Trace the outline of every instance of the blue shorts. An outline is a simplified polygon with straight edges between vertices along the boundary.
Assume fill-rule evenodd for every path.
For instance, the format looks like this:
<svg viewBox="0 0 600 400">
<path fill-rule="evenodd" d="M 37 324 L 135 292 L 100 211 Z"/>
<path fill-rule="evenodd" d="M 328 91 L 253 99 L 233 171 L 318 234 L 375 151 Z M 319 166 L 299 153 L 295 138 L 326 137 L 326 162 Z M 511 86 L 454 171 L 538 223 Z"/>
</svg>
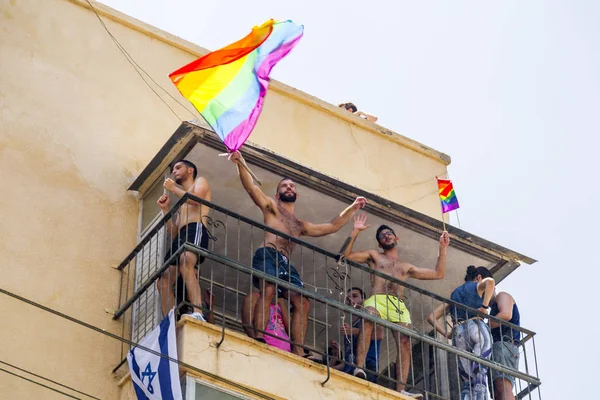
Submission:
<svg viewBox="0 0 600 400">
<path fill-rule="evenodd" d="M 296 286 L 303 288 L 304 286 L 296 269 L 289 263 L 289 259 L 281 252 L 269 247 L 262 247 L 257 249 L 253 257 L 252 266 L 255 269 L 290 283 Z M 254 286 L 260 290 L 260 279 L 254 276 L 253 281 Z M 278 286 L 278 294 L 281 295 L 288 290 Z"/>
</svg>

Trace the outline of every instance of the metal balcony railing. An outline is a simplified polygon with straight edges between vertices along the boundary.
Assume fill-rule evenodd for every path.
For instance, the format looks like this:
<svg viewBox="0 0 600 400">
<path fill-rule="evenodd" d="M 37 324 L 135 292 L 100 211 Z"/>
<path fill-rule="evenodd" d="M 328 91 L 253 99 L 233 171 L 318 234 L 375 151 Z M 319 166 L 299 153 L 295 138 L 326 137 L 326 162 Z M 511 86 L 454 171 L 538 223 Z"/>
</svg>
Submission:
<svg viewBox="0 0 600 400">
<path fill-rule="evenodd" d="M 224 341 L 225 329 L 242 330 L 251 328 L 252 315 L 243 314 L 242 306 L 247 295 L 257 291 L 252 282 L 254 278 L 275 284 L 276 288 L 296 293 L 309 301 L 308 325 L 304 343 L 282 340 L 293 345 L 298 345 L 328 367 L 328 381 L 330 368 L 342 366 L 353 370 L 355 337 L 342 333 L 340 326 L 345 322 L 352 324 L 353 320 L 371 321 L 375 327 L 373 332 L 382 332 L 375 369 L 365 371 L 379 384 L 395 389 L 398 382 L 395 367 L 397 352 L 393 337 L 393 333 L 408 336 L 412 351 L 408 378 L 402 382 L 408 390 L 430 399 L 461 399 L 460 390 L 471 390 L 470 385 L 466 389 L 459 375 L 458 362 L 468 362 L 473 369 L 486 369 L 515 378 L 514 393 L 515 398 L 541 399 L 534 332 L 484 314 L 360 264 L 344 260 L 335 254 L 283 233 L 205 200 L 186 193 L 156 224 L 117 268 L 122 271 L 120 296 L 114 319 L 122 319 L 122 335 L 130 324 L 132 342 L 137 343 L 162 320 L 156 282 L 171 265 L 182 268 L 180 256 L 188 251 L 206 259 L 195 272 L 204 294 L 202 303 L 204 314 L 213 317 L 208 321 L 222 326 Z M 496 321 L 505 329 L 519 331 L 518 351 L 522 355 L 519 369 L 504 366 L 489 358 L 479 357 L 472 352 L 457 349 L 445 338 L 439 338 L 426 323 L 426 316 L 442 303 L 465 310 L 489 322 Z M 417 324 L 409 328 L 380 319 L 346 303 L 346 295 L 351 288 L 358 287 L 366 294 L 370 294 L 370 275 L 376 275 L 404 287 L 405 302 Z M 304 282 L 304 287 L 300 288 L 288 280 L 279 279 L 251 267 L 253 254 L 263 239 L 266 231 L 295 244 L 295 249 L 290 259 Z M 166 259 L 164 255 L 172 245 L 173 238 L 166 224 L 177 215 L 185 201 L 194 201 L 208 208 L 211 212 L 203 218 L 211 239 L 206 249 L 189 242 L 182 243 L 175 252 Z M 172 282 L 178 312 L 191 305 L 184 282 Z M 342 348 L 344 343 L 352 349 L 347 359 L 337 353 L 333 340 Z M 288 299 L 281 309 L 290 320 L 292 307 Z M 488 387 L 493 393 L 492 387 L 488 373 Z M 185 226 L 187 221 L 179 221 L 179 227 Z"/>
</svg>

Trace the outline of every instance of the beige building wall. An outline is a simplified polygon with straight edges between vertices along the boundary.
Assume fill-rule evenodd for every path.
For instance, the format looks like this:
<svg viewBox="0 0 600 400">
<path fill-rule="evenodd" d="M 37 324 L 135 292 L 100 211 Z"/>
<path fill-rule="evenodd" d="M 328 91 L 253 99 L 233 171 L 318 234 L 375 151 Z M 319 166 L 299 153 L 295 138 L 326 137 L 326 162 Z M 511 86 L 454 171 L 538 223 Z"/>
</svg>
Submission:
<svg viewBox="0 0 600 400">
<path fill-rule="evenodd" d="M 143 82 L 116 47 L 93 14 L 81 1 L 53 0 L 0 0 L 0 181 L 4 190 L 0 200 L 0 277 L 0 287 L 119 335 L 121 323 L 112 321 L 111 313 L 117 302 L 120 273 L 113 268 L 134 248 L 138 229 L 139 201 L 126 189 L 183 120 L 194 116 L 163 94 L 179 117 L 175 116 Z M 349 114 L 280 84 L 274 84 L 253 141 L 278 153 L 340 179 L 436 217 L 438 208 L 433 175 L 445 173 L 448 158 L 419 144 L 365 122 Z M 2 317 L 0 359 L 101 398 L 114 399 L 118 394 L 116 379 L 110 372 L 121 359 L 118 342 L 0 294 Z M 174 96 L 179 96 L 166 75 L 201 54 L 203 49 L 97 4 L 109 29 L 147 72 Z M 0 398 L 53 398 L 53 393 L 0 372 Z M 431 178 L 431 183 L 403 186 Z"/>
<path fill-rule="evenodd" d="M 317 364 L 298 356 L 255 341 L 242 334 L 235 332 L 227 332 L 218 350 L 216 346 L 221 340 L 221 329 L 217 326 L 184 317 L 178 324 L 177 335 L 180 361 L 222 378 L 224 380 L 217 380 L 193 370 L 179 369 L 183 372 L 219 387 L 237 392 L 241 391 L 228 385 L 227 381 L 233 381 L 247 388 L 277 400 L 301 400 L 312 399 L 333 400 L 337 399 L 350 400 L 406 400 L 410 398 L 397 392 L 333 369 L 326 384 L 322 384 L 327 378 L 326 366 Z M 119 384 L 122 389 L 120 400 L 132 400 L 133 386 L 130 377 L 126 375 Z M 260 398 L 245 391 L 247 398 L 257 399 Z M 260 374 L 252 373 L 255 371 L 265 372 Z"/>
</svg>

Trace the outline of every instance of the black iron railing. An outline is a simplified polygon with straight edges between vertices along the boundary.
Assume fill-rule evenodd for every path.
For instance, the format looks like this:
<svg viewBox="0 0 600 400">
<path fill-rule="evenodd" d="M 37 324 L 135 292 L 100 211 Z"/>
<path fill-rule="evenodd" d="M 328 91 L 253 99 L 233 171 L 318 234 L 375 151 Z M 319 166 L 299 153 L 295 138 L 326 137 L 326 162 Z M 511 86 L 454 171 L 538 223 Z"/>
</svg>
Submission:
<svg viewBox="0 0 600 400">
<path fill-rule="evenodd" d="M 123 319 L 123 335 L 129 322 L 132 342 L 137 342 L 159 324 L 161 315 L 157 282 L 173 264 L 179 277 L 190 254 L 206 259 L 195 272 L 197 281 L 203 289 L 203 300 L 189 298 L 189 290 L 180 279 L 169 281 L 167 286 L 172 287 L 178 312 L 194 306 L 204 309 L 204 315 L 223 328 L 223 340 L 227 329 L 256 332 L 253 326 L 253 307 L 243 308 L 250 296 L 259 296 L 252 280 L 275 285 L 276 290 L 288 293 L 281 309 L 289 321 L 300 304 L 307 304 L 308 316 L 304 342 L 278 337 L 276 338 L 312 355 L 311 358 L 332 368 L 350 370 L 355 368 L 356 335 L 342 333 L 341 324 L 357 322 L 358 330 L 364 321 L 372 322 L 380 340 L 375 366 L 365 372 L 380 384 L 395 389 L 398 383 L 415 393 L 421 393 L 431 399 L 460 399 L 460 390 L 477 390 L 461 382 L 458 363 L 469 361 L 471 368 L 487 369 L 515 378 L 514 392 L 517 398 L 541 398 L 535 348 L 534 332 L 487 315 L 357 263 L 345 260 L 338 255 L 283 233 L 205 200 L 186 194 L 155 225 L 118 267 L 123 272 L 118 307 L 113 319 Z M 479 357 L 476 351 L 460 350 L 439 335 L 434 334 L 426 321 L 427 315 L 442 303 L 456 310 L 462 309 L 488 322 L 495 321 L 510 331 L 520 331 L 520 340 L 516 342 L 521 361 L 518 369 L 507 367 L 488 357 Z M 370 293 L 370 275 L 376 275 L 404 288 L 404 301 L 416 321 L 411 327 L 396 324 L 373 316 L 356 307 L 346 304 L 347 292 L 356 286 L 366 294 Z M 291 280 L 279 279 L 252 267 L 252 258 L 266 232 L 294 243 L 295 249 L 290 259 L 304 282 L 304 287 L 297 287 Z M 199 203 L 211 211 L 202 219 L 210 239 L 206 248 L 194 243 L 184 241 L 178 244 L 175 252 L 166 257 L 179 228 L 201 219 L 190 216 L 190 221 L 178 221 L 178 214 L 187 200 Z M 398 379 L 394 364 L 397 360 L 397 349 L 393 338 L 395 334 L 409 338 L 411 354 L 408 378 Z M 348 346 L 347 358 L 340 354 L 337 347 Z M 169 229 L 169 221 L 177 220 L 177 230 Z M 290 299 L 295 296 L 302 301 L 294 306 Z M 270 331 L 262 331 L 269 337 Z M 288 322 L 287 333 L 291 330 Z"/>
</svg>

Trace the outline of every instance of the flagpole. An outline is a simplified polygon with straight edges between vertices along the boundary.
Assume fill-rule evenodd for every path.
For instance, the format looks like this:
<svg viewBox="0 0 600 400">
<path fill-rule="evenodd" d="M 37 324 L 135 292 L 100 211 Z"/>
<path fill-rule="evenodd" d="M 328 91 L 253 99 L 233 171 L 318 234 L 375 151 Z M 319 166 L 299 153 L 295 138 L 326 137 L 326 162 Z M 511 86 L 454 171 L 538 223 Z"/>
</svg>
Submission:
<svg viewBox="0 0 600 400">
<path fill-rule="evenodd" d="M 250 169 L 243 158 L 240 158 L 241 164 L 240 164 L 251 176 L 257 184 L 257 185 L 262 186 L 262 184 L 258 177 L 256 176 L 254 172 L 250 170 Z"/>
<path fill-rule="evenodd" d="M 441 206 L 442 215 L 443 231 L 446 231 L 445 223 L 444 218 L 443 206 Z"/>
<path fill-rule="evenodd" d="M 256 175 L 249 167 L 246 163 L 244 159 L 240 156 L 240 163 L 239 165 L 247 171 L 255 182 L 258 184 L 256 185 L 262 186 L 262 183 Z M 222 153 L 217 156 L 227 156 L 229 160 L 230 158 L 233 153 Z"/>
<path fill-rule="evenodd" d="M 442 216 L 443 230 L 444 231 L 446 231 L 445 223 L 444 218 L 444 214 L 442 201 L 440 199 L 440 207 Z M 436 176 L 436 184 L 438 185 L 438 189 L 439 187 L 439 178 L 440 177 Z M 438 198 L 439 196 L 439 189 L 438 190 Z"/>
</svg>

